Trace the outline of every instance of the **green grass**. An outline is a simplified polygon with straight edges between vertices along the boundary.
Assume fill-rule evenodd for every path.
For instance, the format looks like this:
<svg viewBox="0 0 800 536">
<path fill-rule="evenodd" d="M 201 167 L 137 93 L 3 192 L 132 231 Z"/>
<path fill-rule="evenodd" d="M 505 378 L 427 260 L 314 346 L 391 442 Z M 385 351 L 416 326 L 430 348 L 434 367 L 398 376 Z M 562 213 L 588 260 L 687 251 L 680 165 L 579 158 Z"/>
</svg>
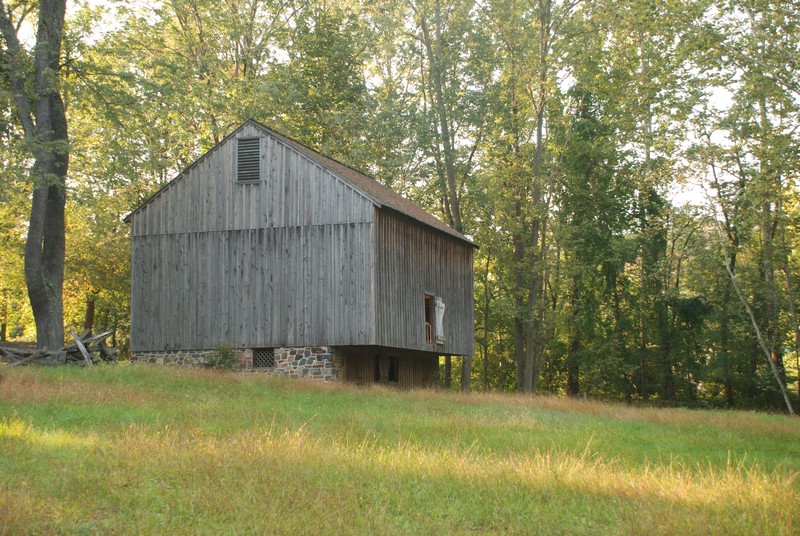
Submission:
<svg viewBox="0 0 800 536">
<path fill-rule="evenodd" d="M 800 421 L 785 416 L 737 412 L 648 409 L 551 398 L 354 388 L 240 374 L 138 366 L 94 368 L 16 369 L 0 365 L 0 534 L 197 534 L 648 534 L 794 534 L 800 524 Z"/>
</svg>

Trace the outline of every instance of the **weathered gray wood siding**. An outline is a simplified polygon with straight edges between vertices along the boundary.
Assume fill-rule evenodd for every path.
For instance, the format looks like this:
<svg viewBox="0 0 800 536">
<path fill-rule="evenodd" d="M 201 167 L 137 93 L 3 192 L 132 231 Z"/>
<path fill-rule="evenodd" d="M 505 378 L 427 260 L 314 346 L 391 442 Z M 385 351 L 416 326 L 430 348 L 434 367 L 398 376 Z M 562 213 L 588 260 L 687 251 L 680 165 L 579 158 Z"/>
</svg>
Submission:
<svg viewBox="0 0 800 536">
<path fill-rule="evenodd" d="M 376 297 L 376 345 L 436 352 L 443 355 L 472 355 L 474 350 L 473 265 L 473 249 L 469 244 L 436 231 L 390 211 L 378 210 L 376 217 L 375 229 Z M 445 303 L 444 326 L 445 344 L 426 344 L 424 297 L 426 293 L 443 298 Z"/>
<path fill-rule="evenodd" d="M 241 347 L 260 347 L 369 344 L 372 339 L 372 307 L 361 297 L 370 295 L 372 254 L 369 244 L 370 223 L 303 227 L 291 227 L 149 236 L 134 238 L 131 346 L 133 351 L 211 348 L 225 340 Z"/>
<path fill-rule="evenodd" d="M 376 368 L 378 360 L 392 358 L 396 359 L 397 373 L 398 377 L 396 382 L 387 382 L 387 384 L 396 385 L 403 388 L 430 387 L 438 384 L 439 357 L 433 354 L 378 347 L 349 347 L 336 349 L 344 358 L 344 365 L 342 376 L 344 380 L 364 385 L 379 383 L 376 379 Z"/>
<path fill-rule="evenodd" d="M 134 214 L 131 224 L 133 236 L 298 226 L 309 226 L 342 223 L 372 222 L 374 203 L 344 181 L 248 122 L 230 138 L 196 162 L 186 173 L 186 177 L 171 183 Z M 236 137 L 261 137 L 261 180 L 257 182 L 236 183 Z"/>
<path fill-rule="evenodd" d="M 210 348 L 224 340 L 240 347 L 373 344 L 374 340 L 374 259 L 373 238 L 374 203 L 345 182 L 251 124 L 247 125 L 188 169 L 185 177 L 170 184 L 132 216 L 132 247 L 131 350 L 137 351 Z M 236 138 L 261 136 L 261 181 L 237 184 L 235 170 Z"/>
</svg>

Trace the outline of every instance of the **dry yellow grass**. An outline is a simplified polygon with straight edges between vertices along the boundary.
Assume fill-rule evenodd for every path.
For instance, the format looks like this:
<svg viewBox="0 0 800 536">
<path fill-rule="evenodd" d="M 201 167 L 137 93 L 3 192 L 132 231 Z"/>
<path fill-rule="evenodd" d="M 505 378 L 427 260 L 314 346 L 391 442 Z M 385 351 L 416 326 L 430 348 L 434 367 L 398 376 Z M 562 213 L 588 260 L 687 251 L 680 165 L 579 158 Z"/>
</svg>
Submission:
<svg viewBox="0 0 800 536">
<path fill-rule="evenodd" d="M 752 442 L 751 435 L 800 438 L 796 421 L 787 418 L 729 412 L 689 412 L 635 409 L 585 402 L 493 395 L 456 395 L 434 392 L 409 393 L 278 381 L 250 376 L 132 369 L 128 371 L 46 373 L 12 372 L 0 384 L 0 481 L 0 533 L 367 534 L 794 534 L 797 526 L 796 504 L 800 501 L 799 463 L 794 445 Z M 671 435 L 672 444 L 682 447 L 656 462 L 613 442 L 629 440 L 633 432 L 648 440 L 651 433 Z M 156 416 L 122 424 L 103 411 L 103 404 L 141 405 Z M 710 447 L 731 453 L 720 461 L 694 442 L 693 428 L 725 432 Z M 81 419 L 76 422 L 51 407 L 48 392 L 69 403 Z"/>
</svg>

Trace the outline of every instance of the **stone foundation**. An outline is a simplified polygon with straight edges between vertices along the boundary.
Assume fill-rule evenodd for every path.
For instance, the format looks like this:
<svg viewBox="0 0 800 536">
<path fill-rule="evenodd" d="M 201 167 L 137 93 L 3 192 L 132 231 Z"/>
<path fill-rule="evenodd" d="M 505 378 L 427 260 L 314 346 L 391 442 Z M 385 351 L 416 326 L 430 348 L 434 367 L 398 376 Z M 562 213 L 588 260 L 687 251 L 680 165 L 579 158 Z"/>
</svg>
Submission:
<svg viewBox="0 0 800 536">
<path fill-rule="evenodd" d="M 216 352 L 213 350 L 190 350 L 182 351 L 146 352 L 131 352 L 131 360 L 136 362 L 162 365 L 195 366 L 204 366 L 206 363 L 206 358 Z"/>
<path fill-rule="evenodd" d="M 324 381 L 334 381 L 340 379 L 343 366 L 343 358 L 334 353 L 333 348 L 327 347 L 295 347 L 291 348 L 274 348 L 274 367 L 264 368 L 253 368 L 253 349 L 237 350 L 239 369 L 259 373 L 278 376 L 307 378 Z M 183 350 L 179 351 L 149 352 L 134 352 L 131 356 L 132 360 L 137 362 L 164 365 L 191 366 L 205 366 L 207 357 L 214 354 L 214 350 Z"/>
</svg>

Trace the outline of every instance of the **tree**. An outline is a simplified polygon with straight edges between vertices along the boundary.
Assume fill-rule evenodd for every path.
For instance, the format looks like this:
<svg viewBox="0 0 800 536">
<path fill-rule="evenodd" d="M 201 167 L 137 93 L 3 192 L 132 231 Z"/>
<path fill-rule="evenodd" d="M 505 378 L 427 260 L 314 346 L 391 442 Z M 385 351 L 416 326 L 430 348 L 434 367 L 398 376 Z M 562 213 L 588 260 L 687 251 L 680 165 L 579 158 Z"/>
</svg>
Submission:
<svg viewBox="0 0 800 536">
<path fill-rule="evenodd" d="M 568 279 L 569 319 L 565 326 L 569 339 L 566 366 L 567 395 L 577 396 L 581 390 L 581 362 L 588 360 L 591 368 L 603 376 L 592 378 L 589 383 L 608 391 L 625 392 L 626 363 L 622 359 L 628 354 L 626 345 L 621 336 L 623 320 L 617 286 L 622 266 L 618 244 L 624 232 L 631 232 L 628 223 L 633 201 L 633 188 L 625 173 L 621 171 L 619 157 L 610 126 L 604 122 L 602 105 L 580 82 L 569 93 L 568 123 L 561 137 L 566 140 L 561 157 L 561 170 L 557 199 L 559 206 L 557 235 L 567 260 L 565 271 Z"/>
<path fill-rule="evenodd" d="M 587 38 L 593 45 L 589 49 L 602 74 L 590 82 L 590 89 L 607 101 L 606 110 L 613 129 L 615 144 L 623 151 L 630 178 L 636 190 L 635 210 L 630 217 L 637 225 L 632 230 L 639 247 L 637 263 L 639 275 L 638 288 L 633 298 L 637 308 L 639 369 L 636 380 L 638 395 L 644 399 L 671 389 L 669 312 L 666 280 L 667 250 L 670 211 L 667 199 L 668 188 L 680 177 L 679 158 L 680 144 L 685 137 L 686 119 L 702 93 L 704 81 L 698 76 L 689 59 L 691 36 L 709 4 L 704 0 L 680 3 L 635 1 L 612 5 L 603 0 L 593 0 L 586 3 L 581 13 L 583 30 L 590 36 L 600 35 L 600 39 Z M 585 62 L 580 68 L 587 70 L 598 69 Z M 580 57 L 586 53 L 575 51 L 575 56 Z"/>
<path fill-rule="evenodd" d="M 407 0 L 409 25 L 413 30 L 413 40 L 409 47 L 418 66 L 415 82 L 419 89 L 420 123 L 418 141 L 428 165 L 424 167 L 433 181 L 428 183 L 428 198 L 433 197 L 445 221 L 459 232 L 467 232 L 469 225 L 467 219 L 468 209 L 463 201 L 474 176 L 475 156 L 483 140 L 486 120 L 482 110 L 484 89 L 490 76 L 486 61 L 487 53 L 486 43 L 472 14 L 473 3 L 461 0 Z M 471 356 L 466 356 L 462 362 L 461 379 L 461 390 L 469 390 L 471 375 Z M 445 360 L 445 388 L 451 385 L 451 359 L 448 355 Z"/>
<path fill-rule="evenodd" d="M 0 160 L 3 164 L 3 171 L 0 176 L 0 341 L 26 336 L 25 328 L 33 324 L 30 309 L 30 305 L 25 292 L 24 269 L 24 259 L 25 239 L 28 221 L 26 217 L 29 206 L 28 164 L 24 149 L 24 136 L 8 114 L 4 113 L 0 135 Z M 0 109 L 10 112 L 10 108 L 2 103 Z"/>
<path fill-rule="evenodd" d="M 340 7 L 316 5 L 307 7 L 295 15 L 293 28 L 287 37 L 286 45 L 288 61 L 273 66 L 272 81 L 265 78 L 260 81 L 267 85 L 274 85 L 274 107 L 281 112 L 278 117 L 282 130 L 325 154 L 360 169 L 365 168 L 365 162 L 359 157 L 368 134 L 365 130 L 365 118 L 369 109 L 364 73 L 364 43 L 369 41 L 364 23 L 353 13 Z"/>
<path fill-rule="evenodd" d="M 535 392 L 543 346 L 543 329 L 545 321 L 545 305 L 547 230 L 550 210 L 548 188 L 552 173 L 548 169 L 549 157 L 547 147 L 547 114 L 557 90 L 557 49 L 564 37 L 564 28 L 581 0 L 544 0 L 523 2 L 502 0 L 488 3 L 483 14 L 485 22 L 491 30 L 499 58 L 499 72 L 510 107 L 501 130 L 501 143 L 511 152 L 506 156 L 510 161 L 508 190 L 514 222 L 508 222 L 512 233 L 514 270 L 516 274 L 515 291 L 515 340 L 519 390 L 526 393 Z"/>
<path fill-rule="evenodd" d="M 63 345 L 64 333 L 62 293 L 64 277 L 66 179 L 69 161 L 68 134 L 65 106 L 61 95 L 59 74 L 62 70 L 61 49 L 65 18 L 66 0 L 40 0 L 35 46 L 32 54 L 20 43 L 19 32 L 26 16 L 34 9 L 26 3 L 6 6 L 4 1 L 0 0 L 0 28 L 4 41 L 2 69 L 6 71 L 11 85 L 16 116 L 23 130 L 28 149 L 34 159 L 30 174 L 33 189 L 28 231 L 25 249 L 25 278 L 36 325 L 38 346 L 55 348 Z"/>
<path fill-rule="evenodd" d="M 719 301 L 718 352 L 713 364 L 723 378 L 727 404 L 788 404 L 780 386 L 786 382 L 783 349 L 798 345 L 797 310 L 794 295 L 794 271 L 790 261 L 791 251 L 786 232 L 792 228 L 792 218 L 786 211 L 796 193 L 796 176 L 800 168 L 798 130 L 800 126 L 800 80 L 789 66 L 796 64 L 798 57 L 795 29 L 800 19 L 797 7 L 783 2 L 756 2 L 733 0 L 721 4 L 697 33 L 697 61 L 730 96 L 730 105 L 720 110 L 711 103 L 692 118 L 698 141 L 690 156 L 698 163 L 717 213 L 726 259 L 717 261 L 724 284 Z M 765 367 L 759 355 L 763 351 L 762 342 L 769 351 L 769 368 Z M 794 344 L 788 342 L 789 332 L 795 332 Z M 776 369 L 778 373 L 775 383 L 768 379 Z M 747 318 L 742 313 L 742 305 L 749 307 Z"/>
</svg>

